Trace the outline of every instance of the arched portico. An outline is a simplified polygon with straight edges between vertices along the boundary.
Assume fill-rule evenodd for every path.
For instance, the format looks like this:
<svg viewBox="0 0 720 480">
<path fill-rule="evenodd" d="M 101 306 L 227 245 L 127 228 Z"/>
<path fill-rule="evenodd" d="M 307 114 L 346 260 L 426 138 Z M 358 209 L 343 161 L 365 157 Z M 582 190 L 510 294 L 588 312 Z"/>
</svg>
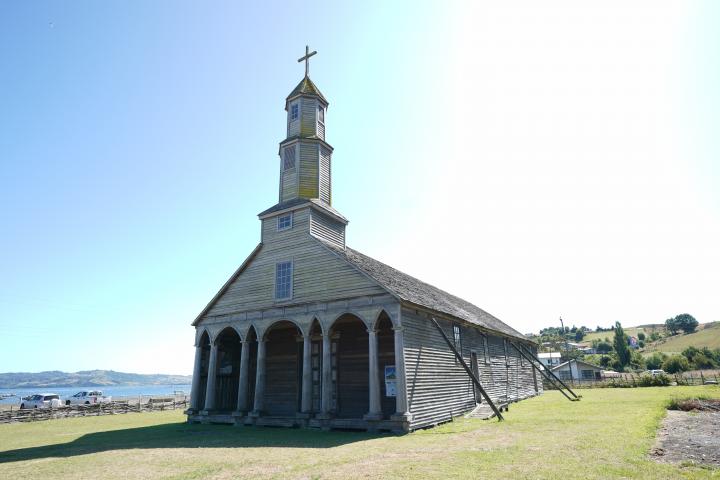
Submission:
<svg viewBox="0 0 720 480">
<path fill-rule="evenodd" d="M 218 334 L 213 343 L 216 345 L 217 352 L 215 386 L 215 404 L 212 409 L 221 412 L 225 412 L 229 413 L 235 410 L 237 401 L 238 390 L 241 352 L 242 346 L 239 333 L 233 327 L 227 327 Z"/>
<path fill-rule="evenodd" d="M 395 353 L 393 324 L 388 314 L 383 310 L 379 315 L 375 323 L 375 330 L 377 337 L 378 362 L 377 375 L 379 376 L 380 408 L 384 418 L 388 418 L 396 412 L 396 406 L 397 386 L 396 382 L 397 374 L 397 369 L 395 359 Z"/>
<path fill-rule="evenodd" d="M 210 338 L 207 331 L 203 329 L 196 341 L 196 347 L 193 374 L 191 390 L 191 403 L 190 410 L 196 413 L 204 408 L 210 352 Z"/>
<path fill-rule="evenodd" d="M 331 377 L 332 381 L 331 396 L 331 410 L 337 418 L 362 418 L 369 410 L 369 381 L 368 328 L 365 322 L 358 316 L 347 312 L 336 319 L 330 329 Z"/>
<path fill-rule="evenodd" d="M 265 381 L 262 413 L 271 416 L 292 416 L 301 411 L 303 342 L 302 330 L 292 321 L 283 320 L 270 325 L 264 336 L 265 346 Z"/>
</svg>

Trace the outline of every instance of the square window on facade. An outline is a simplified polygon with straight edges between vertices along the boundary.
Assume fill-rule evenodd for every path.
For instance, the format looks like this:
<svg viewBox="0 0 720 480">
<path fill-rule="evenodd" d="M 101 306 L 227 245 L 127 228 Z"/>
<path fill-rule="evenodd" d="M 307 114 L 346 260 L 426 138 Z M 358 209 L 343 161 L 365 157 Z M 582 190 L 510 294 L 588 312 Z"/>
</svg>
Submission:
<svg viewBox="0 0 720 480">
<path fill-rule="evenodd" d="M 292 262 L 282 262 L 276 264 L 275 299 L 289 299 L 292 295 Z"/>
<path fill-rule="evenodd" d="M 296 150 L 295 145 L 287 147 L 283 150 L 283 170 L 287 170 L 295 168 L 295 164 Z"/>
<path fill-rule="evenodd" d="M 292 219 L 293 217 L 291 212 L 290 214 L 284 215 L 277 217 L 277 230 L 280 231 L 290 229 L 292 226 Z"/>
<path fill-rule="evenodd" d="M 295 120 L 298 119 L 299 115 L 299 105 L 296 103 L 291 105 L 291 116 L 290 114 L 291 120 Z"/>
</svg>

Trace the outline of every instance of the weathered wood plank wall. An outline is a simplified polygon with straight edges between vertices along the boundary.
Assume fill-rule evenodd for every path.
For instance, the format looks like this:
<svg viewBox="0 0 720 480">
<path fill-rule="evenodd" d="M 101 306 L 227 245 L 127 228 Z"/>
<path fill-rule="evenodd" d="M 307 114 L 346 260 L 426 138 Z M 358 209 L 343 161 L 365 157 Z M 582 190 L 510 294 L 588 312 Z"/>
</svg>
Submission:
<svg viewBox="0 0 720 480">
<path fill-rule="evenodd" d="M 413 419 L 411 425 L 413 429 L 444 422 L 475 407 L 476 399 L 471 380 L 428 318 L 412 310 L 402 309 L 402 321 L 404 328 L 405 356 L 408 400 Z M 461 327 L 461 344 L 456 346 L 469 365 L 471 351 L 477 352 L 480 380 L 491 399 L 495 402 L 504 403 L 536 395 L 531 368 L 528 362 L 521 363 L 519 356 L 509 344 L 506 356 L 504 339 L 490 334 L 486 335 L 478 328 L 463 323 Z M 449 338 L 453 340 L 452 322 L 438 318 L 438 322 Z"/>
</svg>

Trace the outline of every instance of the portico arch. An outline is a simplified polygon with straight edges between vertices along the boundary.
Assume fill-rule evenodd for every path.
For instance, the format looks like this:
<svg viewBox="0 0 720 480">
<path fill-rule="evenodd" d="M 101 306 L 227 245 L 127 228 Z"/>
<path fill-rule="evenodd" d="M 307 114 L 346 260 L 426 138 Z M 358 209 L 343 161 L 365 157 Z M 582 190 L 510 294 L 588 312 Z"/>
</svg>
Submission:
<svg viewBox="0 0 720 480">
<path fill-rule="evenodd" d="M 383 309 L 380 313 L 375 323 L 375 329 L 377 337 L 378 349 L 378 367 L 379 383 L 381 399 L 381 409 L 384 417 L 388 418 L 395 413 L 396 409 L 396 384 L 395 386 L 396 374 L 391 373 L 396 371 L 394 336 L 392 319 Z"/>
<path fill-rule="evenodd" d="M 240 337 L 237 331 L 231 327 L 227 327 L 219 332 L 214 342 L 217 346 L 216 387 L 215 394 L 216 410 L 220 412 L 232 412 L 236 407 L 238 391 L 241 349 Z"/>
<path fill-rule="evenodd" d="M 265 386 L 263 406 L 263 413 L 269 416 L 294 416 L 301 411 L 301 398 L 303 341 L 302 330 L 295 322 L 288 320 L 281 320 L 270 325 L 264 336 L 266 353 L 265 360 Z"/>
<path fill-rule="evenodd" d="M 362 418 L 369 410 L 369 380 L 368 375 L 369 365 L 367 324 L 357 315 L 350 313 L 346 313 L 337 318 L 333 323 L 330 329 L 332 365 L 331 377 L 333 382 L 331 407 L 337 418 Z"/>
<path fill-rule="evenodd" d="M 210 352 L 210 337 L 206 329 L 204 329 L 197 340 L 196 345 L 196 355 L 191 396 L 191 409 L 197 412 L 203 409 L 205 402 Z"/>
</svg>

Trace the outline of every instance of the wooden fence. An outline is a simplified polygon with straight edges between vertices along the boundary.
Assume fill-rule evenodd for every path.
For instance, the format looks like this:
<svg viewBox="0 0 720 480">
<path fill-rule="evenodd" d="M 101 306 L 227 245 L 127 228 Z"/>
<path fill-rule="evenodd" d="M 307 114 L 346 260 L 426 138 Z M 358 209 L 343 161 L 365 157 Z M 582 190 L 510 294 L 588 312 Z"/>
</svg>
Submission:
<svg viewBox="0 0 720 480">
<path fill-rule="evenodd" d="M 0 423 L 28 422 L 61 418 L 122 414 L 126 413 L 160 411 L 172 409 L 186 409 L 189 405 L 189 396 L 175 397 L 141 397 L 137 399 L 118 400 L 106 403 L 62 406 L 56 408 L 28 409 L 12 409 L 0 411 Z"/>
<path fill-rule="evenodd" d="M 628 388 L 646 386 L 650 386 L 641 381 L 641 377 L 649 377 L 648 373 L 622 373 L 616 377 L 604 378 L 600 380 L 592 379 L 585 380 L 569 379 L 562 379 L 572 388 Z M 720 385 L 720 370 L 709 370 L 707 371 L 699 371 L 685 372 L 681 374 L 664 374 L 670 379 L 671 385 L 681 385 L 685 386 L 694 385 L 703 385 L 707 382 L 715 382 Z M 544 389 L 554 389 L 554 386 L 545 381 L 544 384 Z"/>
</svg>

